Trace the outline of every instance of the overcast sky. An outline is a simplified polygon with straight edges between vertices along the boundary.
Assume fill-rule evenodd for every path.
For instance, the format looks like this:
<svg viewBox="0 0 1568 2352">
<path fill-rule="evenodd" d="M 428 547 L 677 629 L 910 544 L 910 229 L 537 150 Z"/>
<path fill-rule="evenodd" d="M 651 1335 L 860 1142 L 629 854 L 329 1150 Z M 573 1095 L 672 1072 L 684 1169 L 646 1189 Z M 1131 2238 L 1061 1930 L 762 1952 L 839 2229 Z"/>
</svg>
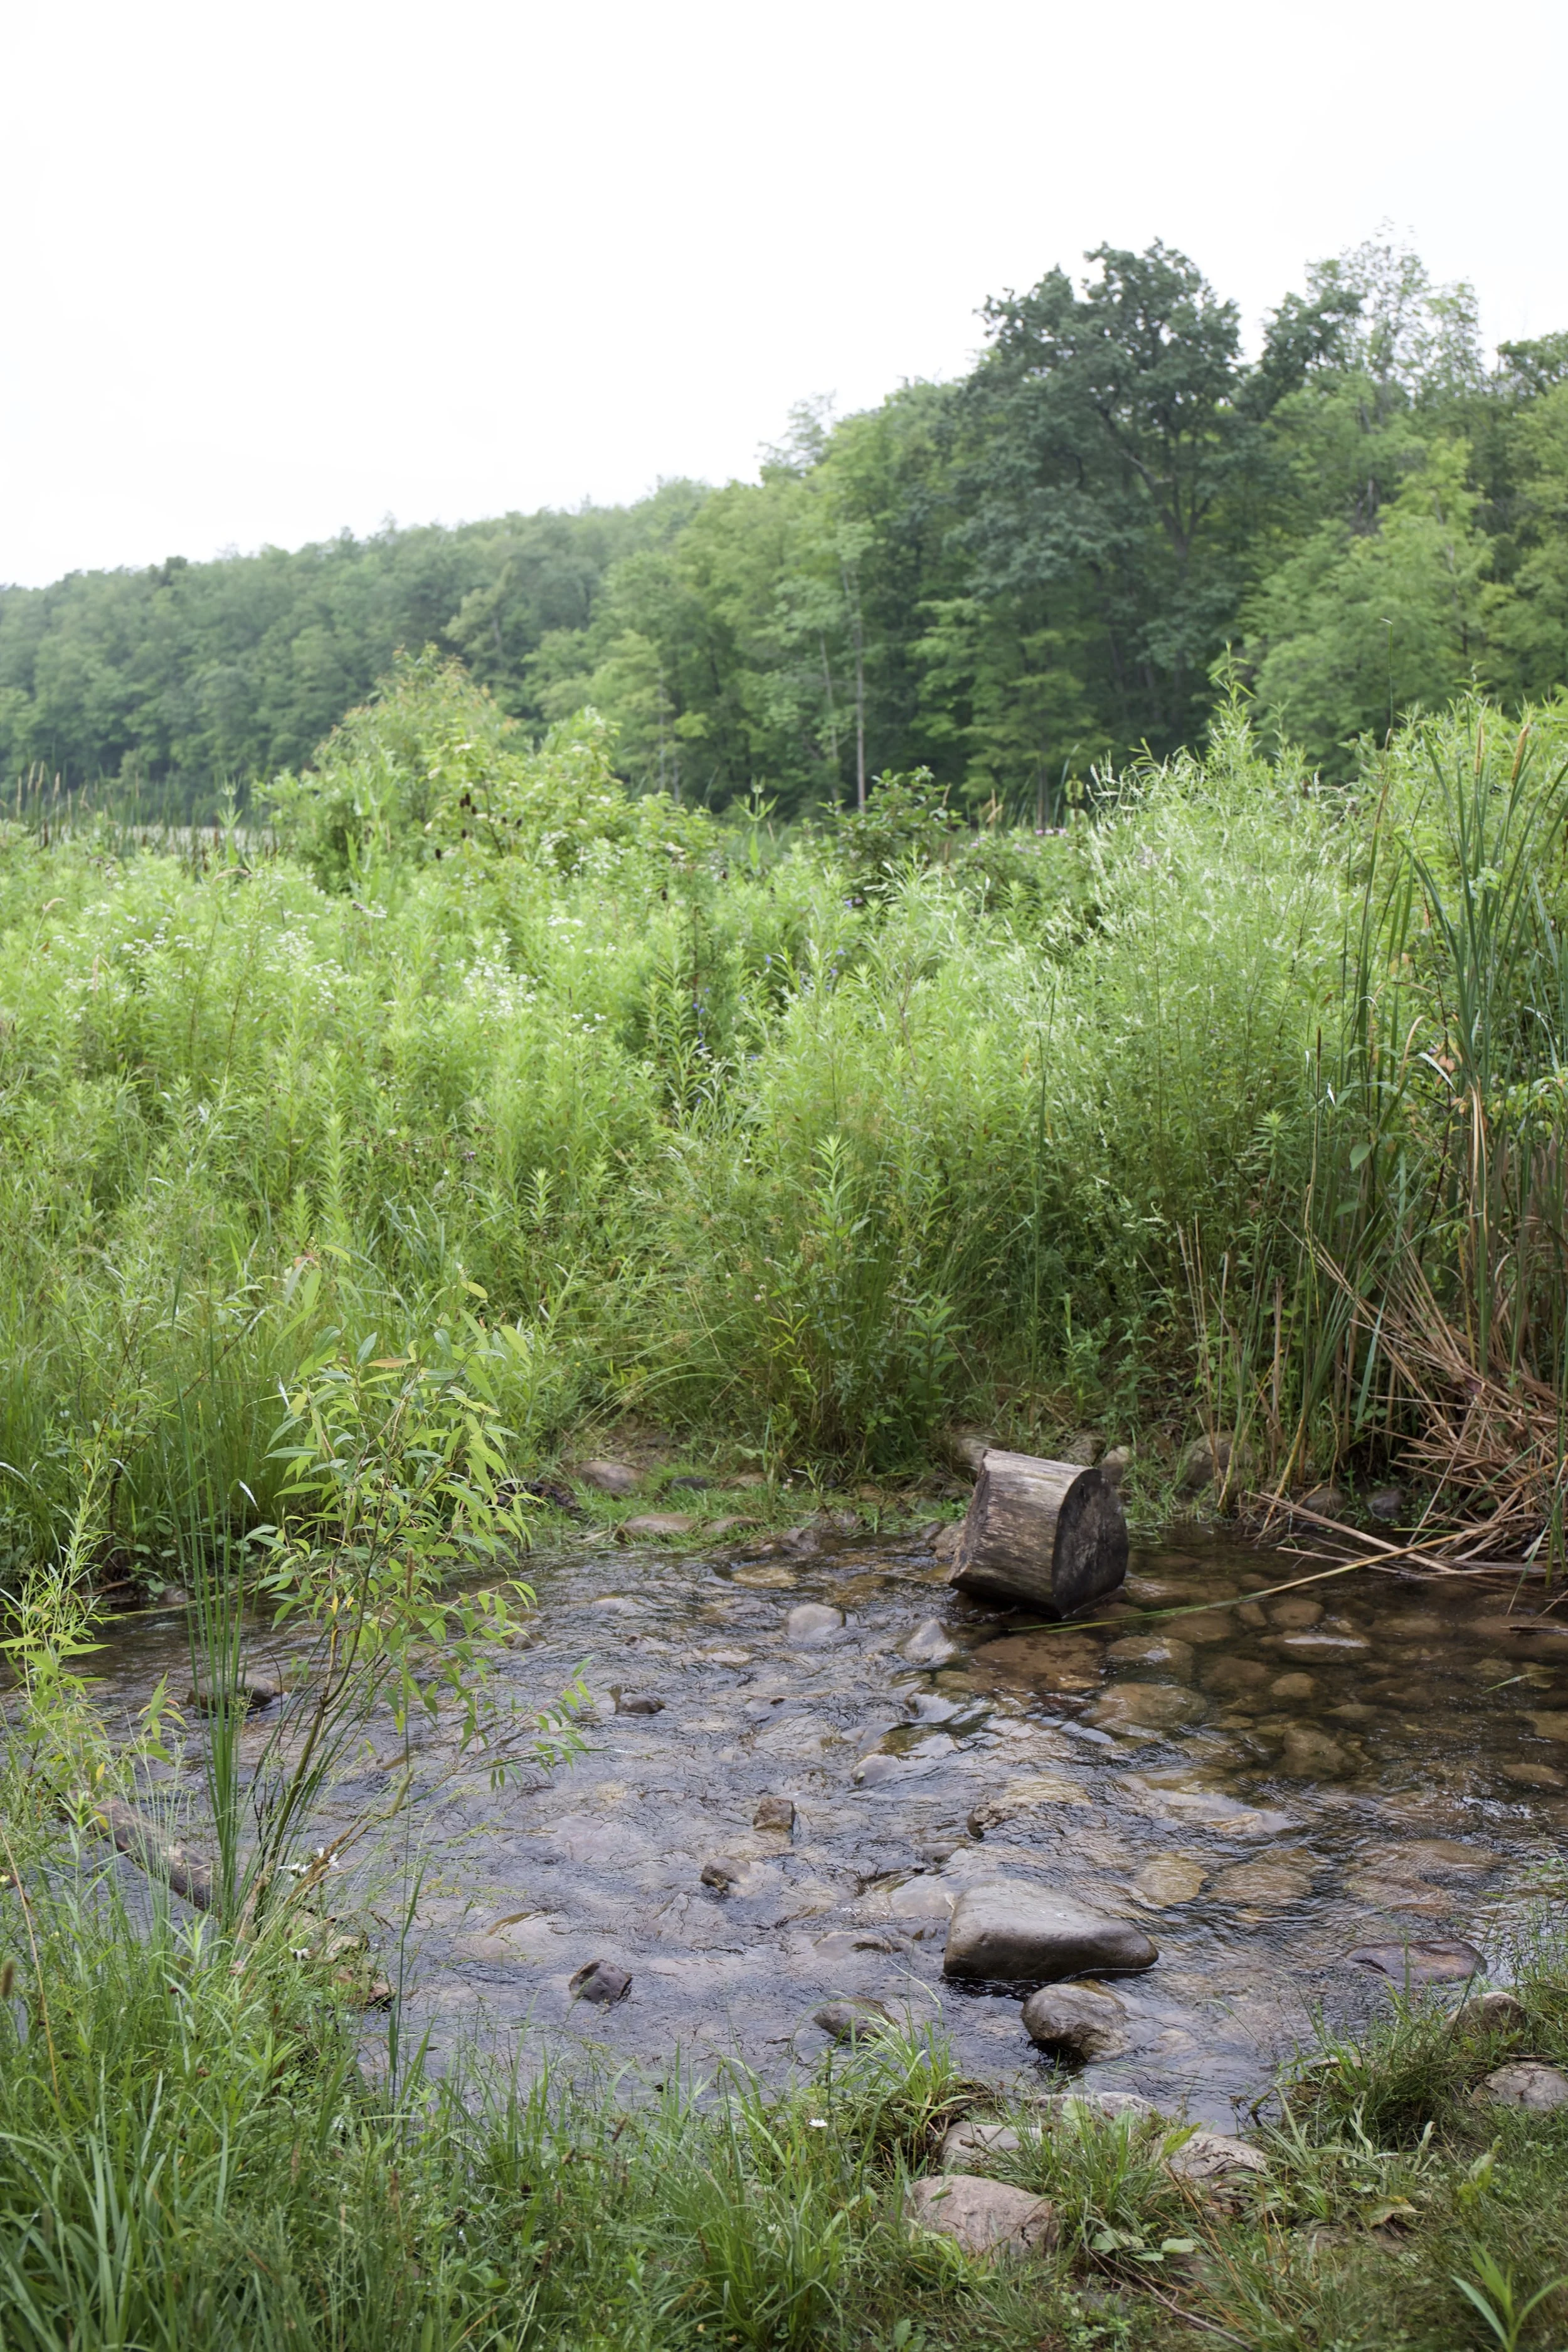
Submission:
<svg viewBox="0 0 1568 2352">
<path fill-rule="evenodd" d="M 1053 0 L 798 0 L 787 8 L 688 0 L 544 6 L 536 0 L 308 0 L 247 7 L 164 0 L 10 0 L 0 33 L 6 187 L 0 409 L 0 580 L 43 582 L 74 567 L 132 564 L 417 521 L 638 496 L 664 475 L 747 476 L 796 398 L 831 392 L 841 411 L 871 404 L 903 378 L 959 373 L 979 341 L 978 304 L 1103 240 L 1139 247 L 1157 236 L 1185 249 L 1256 323 L 1307 264 L 1394 223 L 1440 276 L 1475 281 L 1489 341 L 1568 326 L 1568 257 L 1556 110 L 1568 58 L 1564 0 L 1123 0 L 1113 8 Z"/>
</svg>

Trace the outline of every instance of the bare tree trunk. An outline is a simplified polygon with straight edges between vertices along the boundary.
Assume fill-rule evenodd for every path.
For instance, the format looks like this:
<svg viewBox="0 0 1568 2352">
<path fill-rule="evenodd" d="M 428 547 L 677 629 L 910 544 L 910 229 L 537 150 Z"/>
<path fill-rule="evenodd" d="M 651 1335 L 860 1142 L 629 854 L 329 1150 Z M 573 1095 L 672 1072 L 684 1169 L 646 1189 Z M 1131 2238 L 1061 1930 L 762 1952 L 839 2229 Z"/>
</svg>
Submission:
<svg viewBox="0 0 1568 2352">
<path fill-rule="evenodd" d="M 949 1580 L 955 1587 L 981 1597 L 1012 1600 L 1063 1617 L 1114 1590 L 1125 1579 L 1128 1553 L 1127 1529 L 1119 1496 L 1098 1470 L 992 1449 L 984 1456 Z"/>
</svg>

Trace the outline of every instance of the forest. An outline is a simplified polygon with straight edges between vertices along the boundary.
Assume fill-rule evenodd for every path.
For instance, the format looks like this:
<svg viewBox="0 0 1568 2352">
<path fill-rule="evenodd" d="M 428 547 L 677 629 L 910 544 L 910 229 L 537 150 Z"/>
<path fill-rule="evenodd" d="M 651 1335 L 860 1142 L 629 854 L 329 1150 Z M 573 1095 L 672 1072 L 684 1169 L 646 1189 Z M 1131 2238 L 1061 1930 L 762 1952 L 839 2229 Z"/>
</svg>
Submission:
<svg viewBox="0 0 1568 2352">
<path fill-rule="evenodd" d="M 614 726 L 623 780 L 714 809 L 760 793 L 784 817 L 862 797 L 869 776 L 925 766 L 959 807 L 1054 822 L 1076 781 L 1197 742 L 1230 680 L 1245 685 L 1264 737 L 1289 741 L 1331 779 L 1351 773 L 1354 741 L 1476 685 L 1512 709 L 1568 682 L 1568 332 L 1503 344 L 1488 363 L 1471 289 L 1436 284 L 1414 253 L 1376 241 L 1314 268 L 1268 318 L 1256 359 L 1246 356 L 1239 313 L 1179 251 L 1098 249 L 1079 281 L 1061 268 L 984 305 L 984 350 L 962 381 L 904 383 L 874 409 L 836 419 L 826 400 L 803 403 L 753 483 L 665 482 L 638 504 L 383 530 L 370 538 L 96 573 L 0 593 L 0 768 L 24 796 L 94 788 L 149 814 L 205 817 L 261 779 L 295 768 L 403 649 L 453 656 L 533 733 L 590 704 Z"/>
</svg>

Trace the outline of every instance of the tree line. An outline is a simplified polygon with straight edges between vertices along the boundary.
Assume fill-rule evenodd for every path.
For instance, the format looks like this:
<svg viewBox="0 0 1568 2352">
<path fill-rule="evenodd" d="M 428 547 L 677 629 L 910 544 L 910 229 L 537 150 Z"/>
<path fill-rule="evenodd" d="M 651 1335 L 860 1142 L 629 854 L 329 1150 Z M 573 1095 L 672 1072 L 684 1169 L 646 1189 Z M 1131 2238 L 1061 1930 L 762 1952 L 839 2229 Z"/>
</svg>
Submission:
<svg viewBox="0 0 1568 2352">
<path fill-rule="evenodd" d="M 1375 242 L 1316 266 L 1268 317 L 1256 358 L 1243 352 L 1239 312 L 1185 256 L 1157 242 L 1142 254 L 1100 247 L 1076 280 L 1061 268 L 984 305 L 985 345 L 967 377 L 902 384 L 876 408 L 836 420 L 826 402 L 804 403 L 752 483 L 666 482 L 637 504 L 350 535 L 301 549 L 71 575 L 46 588 L 0 590 L 0 761 L 19 792 L 105 786 L 163 814 L 203 815 L 227 792 L 300 765 L 404 647 L 458 656 L 505 712 L 538 730 L 588 703 L 612 721 L 626 779 L 713 806 L 760 792 L 786 814 L 862 798 L 869 775 L 925 768 L 963 804 L 1047 824 L 1091 767 L 1166 753 L 1201 735 L 1218 692 L 1241 684 L 1263 729 L 1298 744 L 1327 775 L 1349 773 L 1352 744 L 1475 681 L 1510 705 L 1568 684 L 1568 332 L 1483 351 L 1473 290 L 1436 284 L 1415 254 Z"/>
</svg>

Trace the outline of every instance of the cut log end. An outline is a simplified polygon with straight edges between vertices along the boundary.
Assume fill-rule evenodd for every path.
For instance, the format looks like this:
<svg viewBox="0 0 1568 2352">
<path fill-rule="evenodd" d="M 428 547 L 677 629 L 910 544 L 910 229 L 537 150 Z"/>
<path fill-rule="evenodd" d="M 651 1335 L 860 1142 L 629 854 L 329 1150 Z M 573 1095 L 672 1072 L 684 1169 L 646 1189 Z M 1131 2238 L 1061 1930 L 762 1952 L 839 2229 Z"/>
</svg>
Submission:
<svg viewBox="0 0 1568 2352">
<path fill-rule="evenodd" d="M 1064 1617 L 1105 1596 L 1124 1580 L 1129 1553 L 1125 1518 L 1115 1487 L 1096 1469 L 992 1449 L 984 1459 L 949 1581 L 975 1597 L 1012 1601 Z"/>
</svg>

